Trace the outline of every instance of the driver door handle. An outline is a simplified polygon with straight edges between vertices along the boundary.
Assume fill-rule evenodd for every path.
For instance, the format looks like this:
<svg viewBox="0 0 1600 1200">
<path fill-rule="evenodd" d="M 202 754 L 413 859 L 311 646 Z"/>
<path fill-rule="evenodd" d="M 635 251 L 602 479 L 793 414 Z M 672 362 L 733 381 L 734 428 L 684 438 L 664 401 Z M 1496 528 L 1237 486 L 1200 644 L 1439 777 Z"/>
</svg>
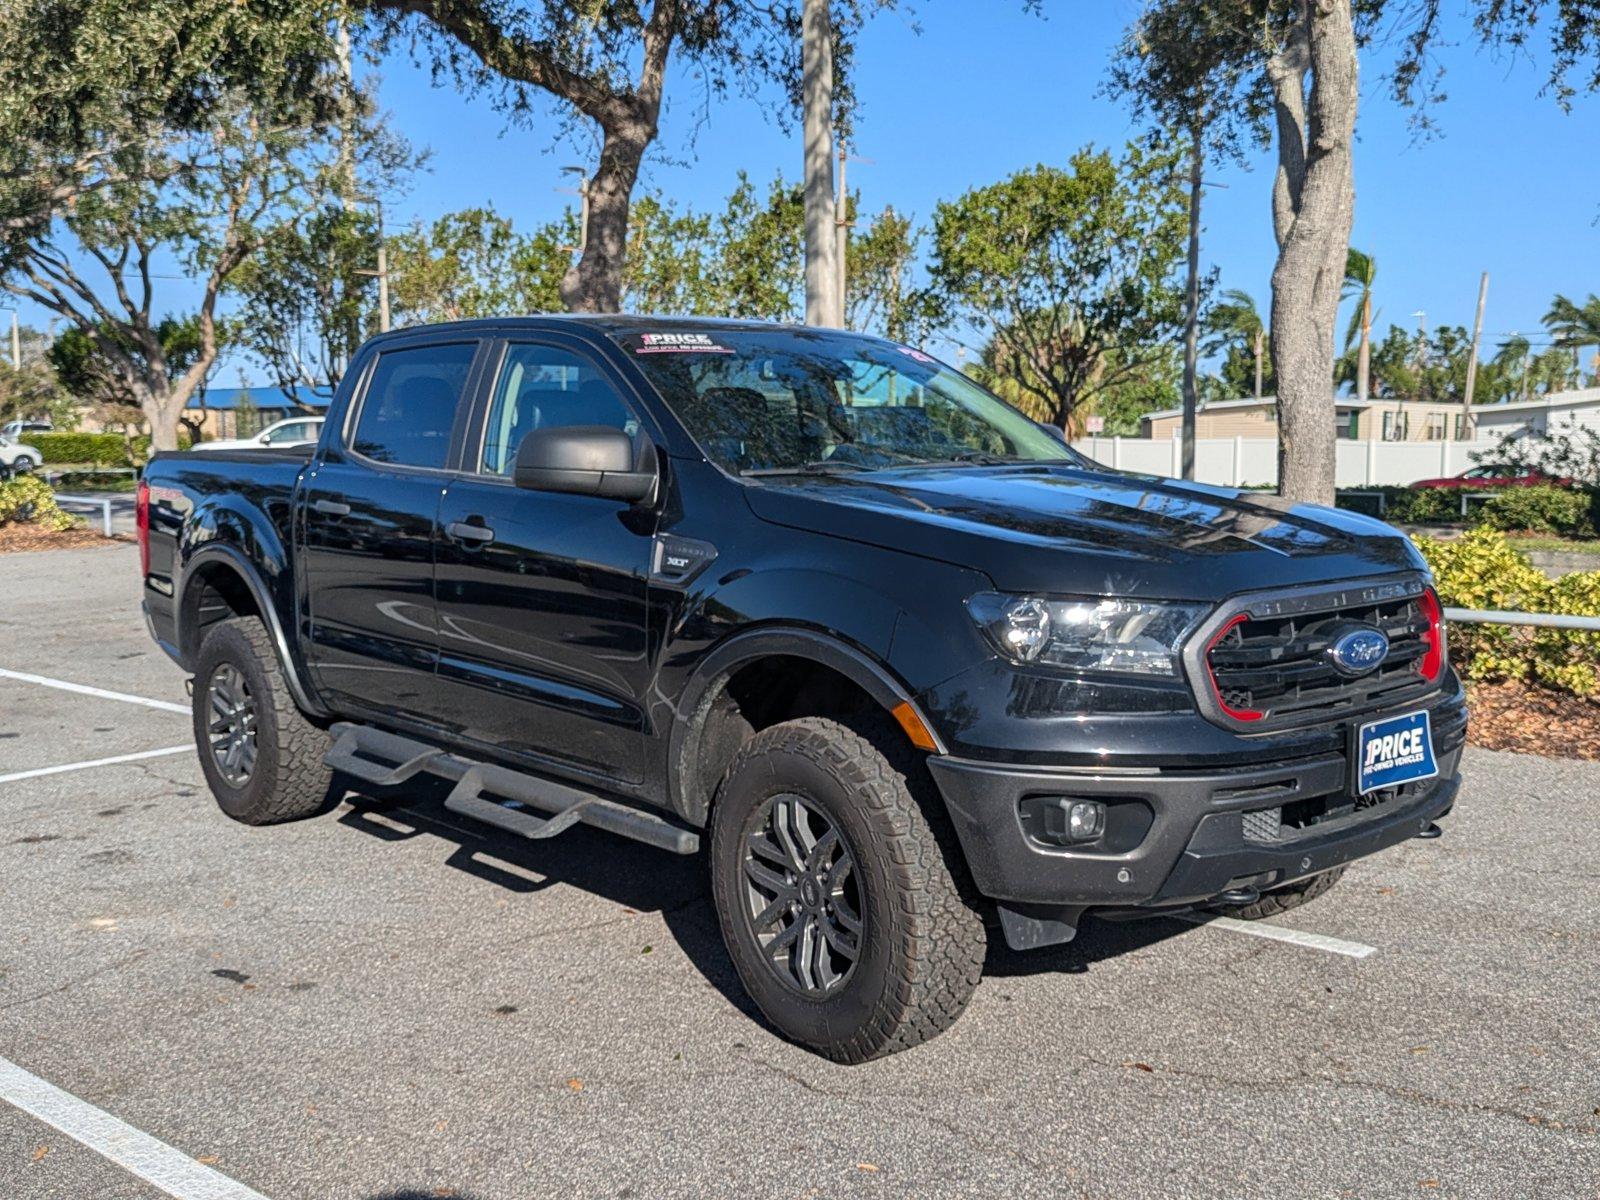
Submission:
<svg viewBox="0 0 1600 1200">
<path fill-rule="evenodd" d="M 345 503 L 323 499 L 316 499 L 311 506 L 319 513 L 331 516 L 348 516 L 351 511 L 351 506 Z"/>
<path fill-rule="evenodd" d="M 457 521 L 451 523 L 445 528 L 448 535 L 457 541 L 480 544 L 486 544 L 492 542 L 495 537 L 494 531 L 484 525 Z"/>
</svg>

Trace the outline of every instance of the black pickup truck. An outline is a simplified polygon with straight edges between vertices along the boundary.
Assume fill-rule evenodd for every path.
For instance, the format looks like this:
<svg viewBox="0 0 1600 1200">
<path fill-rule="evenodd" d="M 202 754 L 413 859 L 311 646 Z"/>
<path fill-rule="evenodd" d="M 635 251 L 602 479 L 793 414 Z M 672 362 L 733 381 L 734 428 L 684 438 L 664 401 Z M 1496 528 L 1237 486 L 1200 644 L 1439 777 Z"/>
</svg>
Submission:
<svg viewBox="0 0 1600 1200">
<path fill-rule="evenodd" d="M 847 333 L 736 322 L 545 316 L 423 327 L 373 338 L 350 365 L 315 447 L 156 456 L 138 493 L 146 615 L 153 637 L 193 678 L 195 734 L 208 783 L 228 816 L 255 824 L 304 817 L 331 807 L 350 785 L 397 785 L 423 771 L 454 781 L 447 808 L 533 839 L 587 824 L 685 855 L 705 851 L 725 944 L 748 991 L 780 1032 L 838 1061 L 861 1061 L 927 1040 L 958 1018 L 980 978 L 990 928 L 1018 950 L 1069 940 L 1086 910 L 1116 917 L 1208 907 L 1251 919 L 1284 911 L 1328 889 L 1349 861 L 1415 837 L 1432 837 L 1455 799 L 1466 715 L 1429 574 L 1407 538 L 1374 520 L 1265 495 L 1108 471 L 922 350 Z"/>
</svg>

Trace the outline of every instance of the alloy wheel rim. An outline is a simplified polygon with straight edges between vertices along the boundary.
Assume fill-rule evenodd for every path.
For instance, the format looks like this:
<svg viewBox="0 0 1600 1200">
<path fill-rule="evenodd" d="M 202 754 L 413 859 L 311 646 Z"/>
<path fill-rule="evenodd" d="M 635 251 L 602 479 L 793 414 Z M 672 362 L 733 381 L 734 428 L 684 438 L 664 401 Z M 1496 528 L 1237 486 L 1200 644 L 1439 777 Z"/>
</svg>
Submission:
<svg viewBox="0 0 1600 1200">
<path fill-rule="evenodd" d="M 223 664 L 214 672 L 207 690 L 208 734 L 211 754 L 218 771 L 230 785 L 237 787 L 247 783 L 253 772 L 257 756 L 257 718 L 255 702 L 241 673 L 232 664 Z"/>
<path fill-rule="evenodd" d="M 859 957 L 864 933 L 863 900 L 854 858 L 836 825 L 819 809 L 798 795 L 786 792 L 768 799 L 756 816 L 744 847 L 743 878 L 750 922 L 766 963 L 786 985 L 813 997 L 832 993 L 848 979 Z"/>
</svg>

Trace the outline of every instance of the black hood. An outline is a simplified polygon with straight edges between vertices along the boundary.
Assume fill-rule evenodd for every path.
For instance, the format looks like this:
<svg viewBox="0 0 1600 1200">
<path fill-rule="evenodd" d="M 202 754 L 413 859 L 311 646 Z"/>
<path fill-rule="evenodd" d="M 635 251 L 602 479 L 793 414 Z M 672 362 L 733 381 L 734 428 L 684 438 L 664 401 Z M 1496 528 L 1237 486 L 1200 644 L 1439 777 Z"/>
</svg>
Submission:
<svg viewBox="0 0 1600 1200">
<path fill-rule="evenodd" d="M 1215 600 L 1241 591 L 1356 578 L 1424 568 L 1410 541 L 1389 525 L 1337 509 L 1287 502 L 1273 495 L 1109 471 L 1032 464 L 1013 466 L 948 466 L 886 470 L 847 475 L 770 477 L 744 489 L 754 513 L 771 522 L 981 569 L 1003 590 Z"/>
</svg>

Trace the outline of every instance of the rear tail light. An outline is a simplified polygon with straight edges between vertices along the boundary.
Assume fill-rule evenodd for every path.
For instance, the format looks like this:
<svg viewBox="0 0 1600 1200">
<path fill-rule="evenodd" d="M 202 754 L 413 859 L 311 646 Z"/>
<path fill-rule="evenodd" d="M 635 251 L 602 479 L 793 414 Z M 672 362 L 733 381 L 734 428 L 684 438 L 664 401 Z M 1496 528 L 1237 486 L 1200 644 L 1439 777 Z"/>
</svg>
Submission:
<svg viewBox="0 0 1600 1200">
<path fill-rule="evenodd" d="M 1428 621 L 1428 631 L 1422 636 L 1427 649 L 1419 662 L 1419 672 L 1427 682 L 1436 682 L 1442 677 L 1446 660 L 1446 638 L 1441 605 L 1437 595 L 1432 587 L 1427 587 L 1418 599 L 1419 608 Z"/>
<path fill-rule="evenodd" d="M 141 576 L 149 576 L 150 566 L 149 516 L 150 491 L 148 481 L 140 480 L 137 490 L 136 503 L 136 523 L 140 557 Z"/>
</svg>

